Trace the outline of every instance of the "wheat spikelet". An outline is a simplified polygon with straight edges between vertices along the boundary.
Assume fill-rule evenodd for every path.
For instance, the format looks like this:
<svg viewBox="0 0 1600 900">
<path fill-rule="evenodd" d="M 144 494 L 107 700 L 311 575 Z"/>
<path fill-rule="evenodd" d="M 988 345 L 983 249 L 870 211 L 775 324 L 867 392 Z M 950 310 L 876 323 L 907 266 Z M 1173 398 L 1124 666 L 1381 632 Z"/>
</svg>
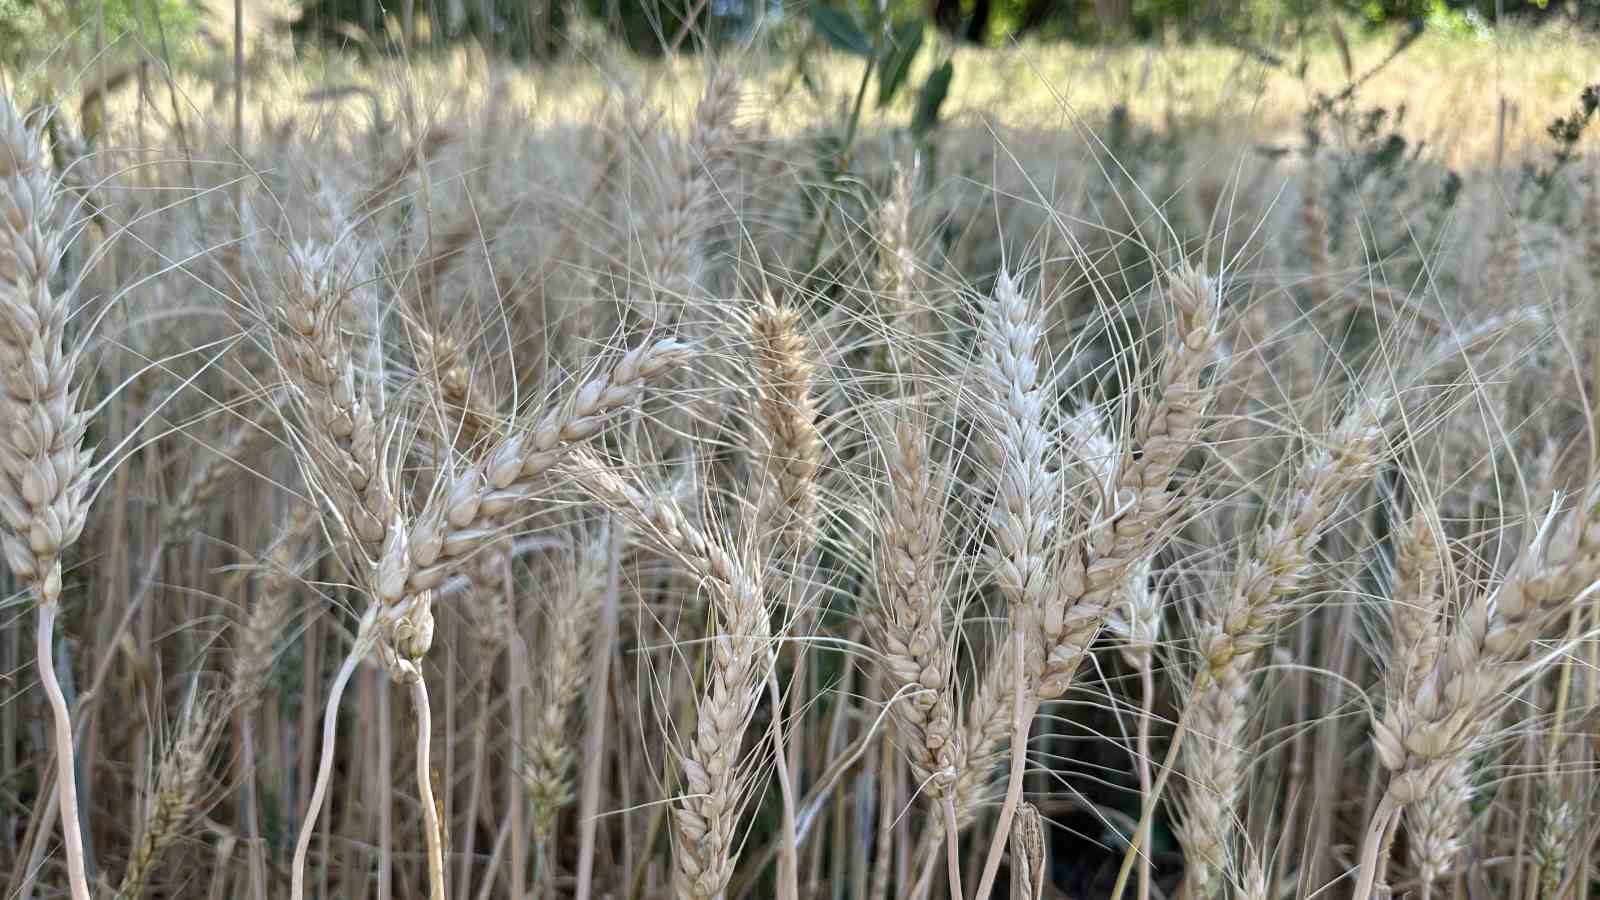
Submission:
<svg viewBox="0 0 1600 900">
<path fill-rule="evenodd" d="M 1394 582 L 1389 606 L 1394 657 L 1385 670 L 1389 704 L 1402 702 L 1401 698 L 1421 684 L 1435 665 L 1444 641 L 1444 596 L 1441 589 L 1444 560 L 1437 531 L 1437 524 L 1424 509 L 1411 517 L 1397 537 Z"/>
<path fill-rule="evenodd" d="M 730 151 L 734 142 L 732 123 L 740 101 L 739 83 L 732 69 L 719 69 L 709 77 L 690 124 L 685 145 L 669 150 L 661 206 L 644 238 L 646 272 L 651 290 L 662 297 L 679 300 L 694 299 L 702 276 L 703 261 L 699 249 L 714 209 L 717 167 Z M 641 307 L 651 321 L 662 322 L 660 311 Z"/>
<path fill-rule="evenodd" d="M 1024 639 L 1024 675 L 1035 702 L 1054 699 L 1065 693 L 1104 623 L 1124 595 L 1130 570 L 1148 557 L 1176 501 L 1170 482 L 1175 470 L 1200 433 L 1214 390 L 1200 380 L 1202 372 L 1215 358 L 1220 296 L 1211 281 L 1185 265 L 1169 274 L 1168 294 L 1175 314 L 1153 387 L 1153 396 L 1134 421 L 1133 438 L 1144 450 L 1136 459 L 1125 444 L 1105 482 L 1116 489 L 1094 507 L 1086 536 L 1054 548 L 1038 609 L 1030 614 Z M 963 720 L 963 742 L 969 762 L 951 787 L 960 828 L 972 822 L 976 801 L 990 779 L 990 762 L 1013 731 L 1009 716 L 1015 701 L 1013 641 L 1005 641 L 983 669 Z M 925 830 L 918 857 L 931 853 L 945 833 L 942 822 Z"/>
<path fill-rule="evenodd" d="M 985 349 L 981 374 L 998 430 L 989 446 L 996 496 L 991 522 L 994 545 L 993 559 L 997 582 L 1010 607 L 1015 628 L 1029 627 L 1041 602 L 1054 513 L 1056 480 L 1044 461 L 1052 445 L 1044 427 L 1044 409 L 1049 400 L 1048 385 L 1042 384 L 1038 351 L 1043 325 L 1010 276 L 1001 270 L 980 326 Z"/>
<path fill-rule="evenodd" d="M 1421 505 L 1397 534 L 1395 569 L 1389 606 L 1393 654 L 1385 665 L 1386 707 L 1398 706 L 1422 686 L 1435 667 L 1445 639 L 1446 596 L 1443 590 L 1444 558 L 1433 509 Z M 1405 820 L 1417 877 L 1425 892 L 1450 873 L 1461 848 L 1460 828 L 1473 792 L 1465 759 L 1446 770 L 1436 788 L 1406 812 Z"/>
<path fill-rule="evenodd" d="M 896 165 L 892 190 L 877 212 L 875 233 L 878 251 L 874 282 L 878 314 L 887 332 L 873 350 L 872 368 L 885 374 L 903 372 L 912 355 L 904 353 L 902 333 L 920 334 L 919 309 L 916 294 L 918 286 L 917 262 L 911 240 L 911 222 L 912 188 L 915 170 L 909 171 Z"/>
<path fill-rule="evenodd" d="M 348 272 L 340 265 L 342 249 L 334 245 L 302 243 L 291 248 L 288 259 L 289 271 L 280 309 L 285 326 L 275 346 L 278 364 L 290 375 L 294 409 L 303 421 L 299 437 L 308 445 L 306 457 L 322 475 L 311 480 L 328 493 L 345 532 L 370 563 L 381 555 L 391 521 L 396 513 L 389 485 L 379 471 L 379 424 L 356 379 L 356 368 L 340 326 L 352 301 Z"/>
<path fill-rule="evenodd" d="M 1451 874 L 1463 847 L 1462 838 L 1465 814 L 1474 795 L 1469 770 L 1465 759 L 1446 767 L 1432 790 L 1422 800 L 1406 810 L 1406 827 L 1415 864 L 1416 876 L 1425 891 L 1432 885 L 1440 883 Z"/>
<path fill-rule="evenodd" d="M 1220 296 L 1211 281 L 1186 266 L 1170 274 L 1168 292 L 1175 318 L 1159 368 L 1152 401 L 1136 417 L 1132 441 L 1143 450 L 1135 460 L 1126 446 L 1116 464 L 1113 494 L 1096 509 L 1087 537 L 1064 549 L 1039 617 L 1043 639 L 1037 642 L 1042 659 L 1031 662 L 1041 700 L 1063 695 L 1095 637 L 1123 591 L 1130 569 L 1148 557 L 1177 500 L 1169 482 L 1197 438 L 1215 390 L 1201 381 L 1202 370 L 1215 360 Z"/>
<path fill-rule="evenodd" d="M 495 403 L 479 381 L 475 379 L 464 349 L 457 341 L 447 335 L 436 335 L 418 325 L 411 328 L 419 372 L 430 377 L 438 392 L 455 432 L 451 436 L 456 447 L 463 452 L 469 452 L 498 435 L 500 420 Z"/>
<path fill-rule="evenodd" d="M 1312 567 L 1311 555 L 1342 499 L 1372 476 L 1381 460 L 1382 421 L 1387 404 L 1370 398 L 1357 403 L 1334 430 L 1324 445 L 1311 448 L 1301 469 L 1258 535 L 1247 558 L 1240 563 L 1224 601 L 1208 611 L 1197 641 L 1201 662 L 1188 703 L 1196 737 L 1185 745 L 1184 766 L 1191 788 L 1180 833 L 1186 857 L 1185 876 L 1200 896 L 1211 896 L 1221 889 L 1221 874 L 1230 861 L 1229 845 L 1248 758 L 1244 738 L 1251 707 L 1249 677 L 1261 650 L 1270 644 Z"/>
<path fill-rule="evenodd" d="M 1147 555 L 1129 567 L 1123 595 L 1105 621 L 1106 632 L 1118 641 L 1120 652 L 1126 662 L 1138 672 L 1150 667 L 1152 655 L 1159 639 L 1162 621 L 1159 595 L 1149 584 L 1154 558 Z M 1098 410 L 1091 406 L 1087 406 L 1067 418 L 1064 431 L 1064 442 L 1076 458 L 1099 484 L 1102 497 L 1110 497 L 1117 464 L 1121 454 Z"/>
<path fill-rule="evenodd" d="M 591 455 L 581 451 L 572 455 L 569 470 L 597 499 L 630 518 L 639 532 L 678 559 L 701 579 L 711 596 L 719 618 L 709 654 L 709 671 L 697 705 L 695 735 L 682 755 L 684 782 L 674 809 L 675 863 L 673 882 L 678 897 L 708 900 L 725 891 L 737 855 L 734 839 L 740 809 L 739 754 L 761 684 L 770 636 L 769 615 L 755 563 L 732 554 L 722 543 L 691 525 L 671 499 L 645 494 Z"/>
<path fill-rule="evenodd" d="M 1533 859 L 1539 870 L 1540 897 L 1557 898 L 1567 869 L 1569 847 L 1582 845 L 1578 827 L 1574 820 L 1573 805 L 1562 793 L 1558 779 L 1555 784 L 1542 786 L 1538 800 L 1538 818 L 1533 844 Z"/>
<path fill-rule="evenodd" d="M 1358 871 L 1357 892 L 1369 890 L 1376 878 L 1396 818 L 1440 789 L 1482 742 L 1510 687 L 1539 667 L 1524 664 L 1546 624 L 1567 611 L 1571 603 L 1600 579 L 1600 487 L 1591 485 L 1573 509 L 1558 520 L 1553 512 L 1495 587 L 1480 592 L 1462 611 L 1428 678 L 1373 722 L 1373 746 L 1380 761 L 1392 774 L 1368 828 Z"/>
<path fill-rule="evenodd" d="M 88 415 L 78 410 L 78 391 L 73 384 L 79 353 L 64 343 L 71 295 L 54 292 L 49 284 L 61 250 L 62 236 L 52 223 L 57 195 L 37 130 L 27 126 L 8 102 L 0 102 L 0 380 L 0 413 L 11 426 L 7 440 L 0 442 L 0 513 L 7 529 L 3 538 L 6 560 L 13 573 L 33 590 L 40 604 L 57 604 L 61 589 L 60 554 L 81 535 L 85 517 L 91 456 L 82 446 Z"/>
<path fill-rule="evenodd" d="M 1393 774 L 1385 796 L 1393 807 L 1402 808 L 1423 798 L 1442 775 L 1447 766 L 1468 753 L 1480 739 L 1492 709 L 1498 705 L 1508 684 L 1528 673 L 1516 665 L 1526 657 L 1543 627 L 1600 576 L 1600 490 L 1591 486 L 1556 528 L 1543 527 L 1495 588 L 1482 592 L 1464 609 L 1426 681 L 1374 723 L 1374 744 L 1384 764 Z"/>
</svg>

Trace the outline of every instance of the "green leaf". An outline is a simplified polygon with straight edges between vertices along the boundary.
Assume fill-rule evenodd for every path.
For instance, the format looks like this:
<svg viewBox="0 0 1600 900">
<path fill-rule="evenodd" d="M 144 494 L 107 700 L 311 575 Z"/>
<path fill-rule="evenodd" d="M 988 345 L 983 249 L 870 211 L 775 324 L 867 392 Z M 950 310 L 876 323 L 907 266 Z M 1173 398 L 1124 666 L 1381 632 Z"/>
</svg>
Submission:
<svg viewBox="0 0 1600 900">
<path fill-rule="evenodd" d="M 878 107 L 882 108 L 890 102 L 904 83 L 923 40 L 924 26 L 920 18 L 899 25 L 893 32 L 892 43 L 880 66 L 879 77 Z"/>
<path fill-rule="evenodd" d="M 818 2 L 812 6 L 812 14 L 815 31 L 830 45 L 836 49 L 865 58 L 871 58 L 873 54 L 871 42 L 847 13 L 841 10 Z"/>
<path fill-rule="evenodd" d="M 947 60 L 930 74 L 920 93 L 910 127 L 913 135 L 920 139 L 938 125 L 939 111 L 948 94 L 950 84 L 953 77 L 953 61 Z"/>
</svg>

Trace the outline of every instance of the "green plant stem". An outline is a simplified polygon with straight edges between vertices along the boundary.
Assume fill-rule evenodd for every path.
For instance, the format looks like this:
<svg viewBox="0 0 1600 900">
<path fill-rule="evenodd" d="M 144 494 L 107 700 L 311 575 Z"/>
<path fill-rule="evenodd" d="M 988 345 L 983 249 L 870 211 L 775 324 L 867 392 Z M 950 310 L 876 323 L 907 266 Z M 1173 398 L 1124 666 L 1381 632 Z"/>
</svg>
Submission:
<svg viewBox="0 0 1600 900">
<path fill-rule="evenodd" d="M 847 122 L 845 138 L 837 154 L 837 171 L 829 186 L 848 170 L 852 147 L 858 133 L 867 89 L 881 53 L 882 38 L 875 35 L 870 58 L 862 74 Z M 813 271 L 820 262 L 822 249 L 828 232 L 834 207 L 830 194 L 825 199 L 821 219 L 804 271 Z"/>
</svg>

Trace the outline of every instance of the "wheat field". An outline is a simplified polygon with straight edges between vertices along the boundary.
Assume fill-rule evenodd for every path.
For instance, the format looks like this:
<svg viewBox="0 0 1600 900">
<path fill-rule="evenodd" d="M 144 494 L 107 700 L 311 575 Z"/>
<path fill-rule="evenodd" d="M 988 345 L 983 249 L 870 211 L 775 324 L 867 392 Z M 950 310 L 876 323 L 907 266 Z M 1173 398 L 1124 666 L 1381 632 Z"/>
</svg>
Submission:
<svg viewBox="0 0 1600 900">
<path fill-rule="evenodd" d="M 522 70 L 472 54 L 297 65 L 290 50 L 262 47 L 243 81 L 123 55 L 0 69 L 0 548 L 0 898 L 864 898 L 1473 898 L 1582 899 L 1600 880 L 1600 166 L 1588 125 L 1600 103 L 1592 38 L 1520 33 L 1467 49 L 1412 35 L 1316 46 L 1299 74 L 1228 47 L 1056 52 L 1037 46 L 919 56 L 907 83 L 925 85 L 949 60 L 955 85 L 935 119 L 846 54 L 822 54 L 804 85 L 781 60 L 737 52 L 648 64 L 608 54 Z"/>
</svg>

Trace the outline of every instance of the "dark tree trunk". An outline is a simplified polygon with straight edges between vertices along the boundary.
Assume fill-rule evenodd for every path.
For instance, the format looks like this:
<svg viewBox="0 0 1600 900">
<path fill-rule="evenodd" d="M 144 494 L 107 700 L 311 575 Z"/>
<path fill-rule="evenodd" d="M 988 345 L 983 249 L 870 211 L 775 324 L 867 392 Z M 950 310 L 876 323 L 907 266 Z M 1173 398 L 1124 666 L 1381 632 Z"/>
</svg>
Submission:
<svg viewBox="0 0 1600 900">
<path fill-rule="evenodd" d="M 1068 11 L 1061 0 L 1029 0 L 1023 11 L 1022 15 L 1014 33 L 1017 38 L 1041 27 L 1051 20 L 1059 17 Z"/>
<path fill-rule="evenodd" d="M 992 10 L 992 0 L 975 0 L 973 11 L 966 25 L 965 38 L 969 43 L 982 45 L 986 40 L 988 35 L 988 28 Z"/>
<path fill-rule="evenodd" d="M 930 17 L 940 32 L 949 35 L 956 35 L 960 33 L 962 18 L 960 0 L 930 0 Z"/>
</svg>

